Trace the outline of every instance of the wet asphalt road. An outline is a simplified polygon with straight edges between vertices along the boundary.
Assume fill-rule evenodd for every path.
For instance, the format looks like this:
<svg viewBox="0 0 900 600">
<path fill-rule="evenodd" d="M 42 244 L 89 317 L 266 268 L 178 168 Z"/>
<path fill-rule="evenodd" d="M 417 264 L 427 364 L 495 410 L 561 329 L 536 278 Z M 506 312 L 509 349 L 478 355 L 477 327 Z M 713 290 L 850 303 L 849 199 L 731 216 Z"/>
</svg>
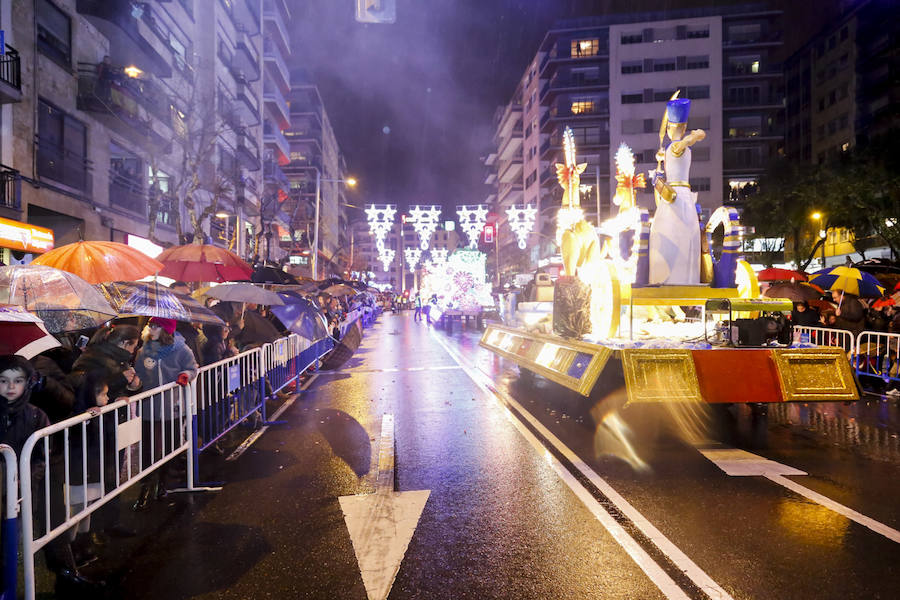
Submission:
<svg viewBox="0 0 900 600">
<path fill-rule="evenodd" d="M 629 407 L 619 413 L 641 467 L 637 469 L 621 457 L 629 456 L 607 427 L 596 428 L 591 410 L 598 400 L 582 398 L 540 378 L 519 377 L 517 368 L 479 347 L 477 331 L 441 333 L 404 315 L 382 315 L 352 359 L 338 372 L 320 374 L 283 415 L 285 424 L 272 427 L 236 462 L 204 456 L 204 473 L 227 482 L 221 492 L 172 497 L 139 516 L 126 515 L 145 535 L 107 552 L 104 558 L 112 594 L 127 598 L 366 598 L 366 592 L 337 497 L 374 491 L 382 414 L 395 415 L 395 486 L 398 491 L 431 490 L 389 598 L 707 598 L 697 583 L 703 574 L 728 598 L 896 598 L 900 589 L 900 544 L 767 478 L 728 476 L 687 441 L 672 414 L 656 406 Z M 900 529 L 900 447 L 896 401 L 850 405 L 772 407 L 767 416 L 752 415 L 744 406 L 707 413 L 703 447 L 738 448 L 810 473 L 788 479 L 891 528 Z M 609 490 L 592 484 L 571 465 L 582 460 L 665 538 L 650 536 L 621 505 L 612 506 Z M 576 454 L 567 457 L 546 440 L 548 431 Z M 489 375 L 497 394 L 487 392 L 475 379 Z M 597 516 L 599 509 L 614 526 L 613 536 Z M 651 561 L 641 569 L 636 554 Z M 694 572 L 682 574 L 686 558 Z"/>
</svg>

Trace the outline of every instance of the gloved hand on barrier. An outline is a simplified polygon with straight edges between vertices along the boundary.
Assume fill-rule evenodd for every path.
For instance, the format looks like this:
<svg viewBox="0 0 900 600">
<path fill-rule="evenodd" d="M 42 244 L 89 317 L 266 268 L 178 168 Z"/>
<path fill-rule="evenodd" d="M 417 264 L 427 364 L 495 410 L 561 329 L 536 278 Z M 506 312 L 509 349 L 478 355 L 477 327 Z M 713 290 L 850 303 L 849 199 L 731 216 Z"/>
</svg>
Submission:
<svg viewBox="0 0 900 600">
<path fill-rule="evenodd" d="M 176 379 L 176 383 L 181 386 L 185 386 L 190 382 L 189 374 L 185 372 L 181 372 Z"/>
</svg>

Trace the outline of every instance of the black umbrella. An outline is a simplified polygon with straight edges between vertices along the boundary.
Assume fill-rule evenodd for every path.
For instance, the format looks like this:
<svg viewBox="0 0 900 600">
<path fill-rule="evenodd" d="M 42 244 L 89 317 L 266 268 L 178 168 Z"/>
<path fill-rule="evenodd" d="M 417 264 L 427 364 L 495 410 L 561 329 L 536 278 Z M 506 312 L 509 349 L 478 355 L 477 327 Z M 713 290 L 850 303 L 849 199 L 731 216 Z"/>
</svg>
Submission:
<svg viewBox="0 0 900 600">
<path fill-rule="evenodd" d="M 328 337 L 328 332 L 325 320 L 315 304 L 300 295 L 293 292 L 278 293 L 284 302 L 284 306 L 272 306 L 271 310 L 287 329 L 309 340 L 314 341 Z"/>
<path fill-rule="evenodd" d="M 254 269 L 251 278 L 252 283 L 273 284 L 288 284 L 292 285 L 298 283 L 297 278 L 281 269 L 270 265 L 261 265 Z"/>
<path fill-rule="evenodd" d="M 852 267 L 871 274 L 881 274 L 883 273 L 900 274 L 900 265 L 887 259 L 879 258 L 875 258 L 871 259 L 868 259 L 852 264 Z"/>
</svg>

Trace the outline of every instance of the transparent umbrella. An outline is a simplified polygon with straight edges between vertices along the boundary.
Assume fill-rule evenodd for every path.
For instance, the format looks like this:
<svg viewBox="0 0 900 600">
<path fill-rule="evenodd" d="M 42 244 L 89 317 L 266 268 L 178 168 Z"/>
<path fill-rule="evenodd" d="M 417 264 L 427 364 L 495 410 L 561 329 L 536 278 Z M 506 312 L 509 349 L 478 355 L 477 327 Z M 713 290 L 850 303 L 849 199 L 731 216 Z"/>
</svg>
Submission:
<svg viewBox="0 0 900 600">
<path fill-rule="evenodd" d="M 19 306 L 37 314 L 50 332 L 56 333 L 97 327 L 116 316 L 117 312 L 103 296 L 86 281 L 72 273 L 51 267 L 35 265 L 17 265 L 0 268 L 0 303 Z"/>
<path fill-rule="evenodd" d="M 156 281 L 150 282 L 115 282 L 96 286 L 123 315 L 155 316 L 193 323 L 224 325 L 223 321 L 214 313 L 189 296 L 173 292 Z"/>
</svg>

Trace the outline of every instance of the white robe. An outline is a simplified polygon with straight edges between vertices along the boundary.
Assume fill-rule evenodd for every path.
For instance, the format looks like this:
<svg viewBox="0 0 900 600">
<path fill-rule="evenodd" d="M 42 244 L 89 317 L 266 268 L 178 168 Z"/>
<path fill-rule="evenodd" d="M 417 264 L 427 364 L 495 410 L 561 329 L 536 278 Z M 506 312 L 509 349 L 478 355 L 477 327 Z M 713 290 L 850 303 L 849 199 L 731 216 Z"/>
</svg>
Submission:
<svg viewBox="0 0 900 600">
<path fill-rule="evenodd" d="M 698 285 L 700 281 L 700 231 L 696 205 L 696 193 L 683 186 L 673 186 L 676 192 L 675 200 L 670 203 L 660 199 L 651 225 L 649 243 L 649 284 L 684 285 Z M 666 182 L 688 182 L 691 160 L 691 148 L 686 147 L 682 156 L 676 157 L 672 151 L 672 143 L 665 151 L 665 166 Z"/>
</svg>

